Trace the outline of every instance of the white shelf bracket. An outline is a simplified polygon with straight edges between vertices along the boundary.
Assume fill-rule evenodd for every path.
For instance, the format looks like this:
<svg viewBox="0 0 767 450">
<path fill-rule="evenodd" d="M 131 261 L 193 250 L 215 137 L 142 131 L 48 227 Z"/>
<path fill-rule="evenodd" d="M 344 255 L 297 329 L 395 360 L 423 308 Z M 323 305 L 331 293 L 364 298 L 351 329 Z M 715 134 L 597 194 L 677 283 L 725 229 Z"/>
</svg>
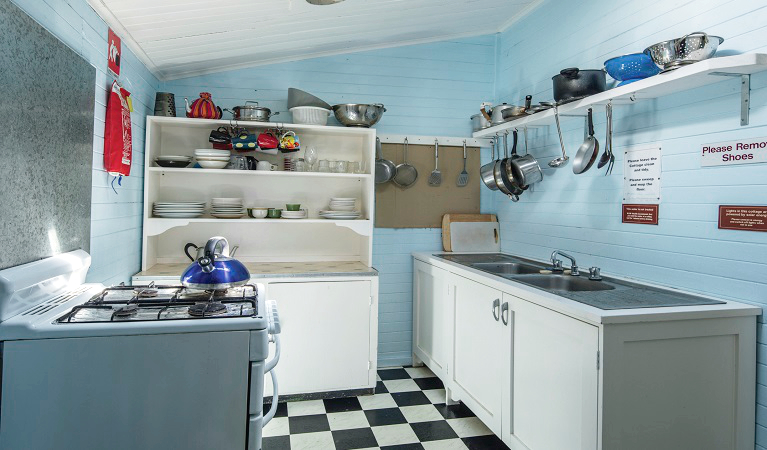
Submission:
<svg viewBox="0 0 767 450">
<path fill-rule="evenodd" d="M 351 220 L 345 221 L 341 220 L 334 222 L 336 226 L 348 228 L 358 234 L 362 236 L 371 236 L 372 232 L 369 221 L 359 221 Z"/>
<path fill-rule="evenodd" d="M 172 228 L 188 225 L 190 222 L 186 220 L 172 220 L 164 219 L 162 220 L 155 219 L 151 220 L 144 221 L 144 233 L 148 236 L 155 236 L 163 233 Z"/>
<path fill-rule="evenodd" d="M 749 125 L 750 111 L 750 74 L 746 74 L 725 72 L 712 72 L 709 74 L 714 76 L 735 77 L 741 77 L 741 126 L 745 126 Z"/>
</svg>

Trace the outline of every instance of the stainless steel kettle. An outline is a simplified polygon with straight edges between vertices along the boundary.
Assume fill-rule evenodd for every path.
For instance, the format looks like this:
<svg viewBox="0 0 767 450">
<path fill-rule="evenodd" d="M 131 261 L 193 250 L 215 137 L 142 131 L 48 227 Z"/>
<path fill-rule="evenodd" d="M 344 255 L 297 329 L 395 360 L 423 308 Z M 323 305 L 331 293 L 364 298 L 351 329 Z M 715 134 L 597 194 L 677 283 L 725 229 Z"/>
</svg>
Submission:
<svg viewBox="0 0 767 450">
<path fill-rule="evenodd" d="M 198 246 L 193 243 L 187 243 L 184 248 L 184 252 L 191 261 L 195 261 L 204 256 L 205 246 Z M 239 247 L 237 244 L 230 249 L 227 247 L 228 254 L 223 254 L 223 256 L 234 257 L 236 252 Z M 196 256 L 193 257 L 189 252 L 192 247 L 196 252 Z"/>
<path fill-rule="evenodd" d="M 492 104 L 487 102 L 482 102 L 480 110 L 481 114 L 493 125 L 497 125 L 503 123 L 512 117 L 520 115 L 524 113 L 524 108 L 517 106 L 504 103 L 492 107 Z M 489 111 L 486 108 L 491 107 Z"/>
<path fill-rule="evenodd" d="M 210 238 L 205 246 L 203 255 L 191 264 L 185 271 L 181 277 L 182 285 L 189 288 L 203 290 L 222 290 L 246 284 L 250 279 L 250 274 L 246 267 L 239 261 L 229 256 L 229 245 L 227 240 L 223 237 L 218 236 Z"/>
</svg>

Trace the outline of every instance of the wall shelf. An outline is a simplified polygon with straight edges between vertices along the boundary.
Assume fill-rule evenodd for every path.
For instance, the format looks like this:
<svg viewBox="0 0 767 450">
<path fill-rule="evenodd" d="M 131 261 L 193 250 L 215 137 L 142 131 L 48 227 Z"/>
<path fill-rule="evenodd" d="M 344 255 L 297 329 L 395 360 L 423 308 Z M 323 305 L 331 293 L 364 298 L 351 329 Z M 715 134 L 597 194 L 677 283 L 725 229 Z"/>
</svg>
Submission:
<svg viewBox="0 0 767 450">
<path fill-rule="evenodd" d="M 273 171 L 241 170 L 217 169 L 203 169 L 191 167 L 185 168 L 175 168 L 149 167 L 147 172 L 167 174 L 189 174 L 197 176 L 224 175 L 275 178 L 326 178 L 349 179 L 361 179 L 373 177 L 371 174 L 329 173 L 321 172 L 307 172 Z"/>
<path fill-rule="evenodd" d="M 749 86 L 747 80 L 750 75 L 767 70 L 767 54 L 752 53 L 711 59 L 688 65 L 667 73 L 658 75 L 581 99 L 558 107 L 560 116 L 571 115 L 585 115 L 588 108 L 596 106 L 603 106 L 610 102 L 617 104 L 638 102 L 645 99 L 653 99 L 720 82 L 730 77 L 743 77 L 741 101 L 742 106 L 741 125 L 748 125 Z M 554 113 L 552 109 L 501 124 L 473 133 L 474 138 L 491 137 L 496 134 L 510 130 L 555 125 Z"/>
<path fill-rule="evenodd" d="M 350 229 L 356 233 L 363 236 L 371 236 L 371 221 L 366 219 L 350 220 L 334 220 L 318 218 L 300 219 L 254 219 L 246 217 L 238 219 L 222 219 L 205 217 L 195 218 L 156 218 L 152 217 L 145 220 L 144 233 L 148 236 L 155 236 L 163 233 L 173 228 L 186 226 L 192 224 L 198 223 L 217 224 L 224 226 L 238 224 L 278 224 L 283 225 L 287 224 L 294 225 L 333 225 Z"/>
</svg>

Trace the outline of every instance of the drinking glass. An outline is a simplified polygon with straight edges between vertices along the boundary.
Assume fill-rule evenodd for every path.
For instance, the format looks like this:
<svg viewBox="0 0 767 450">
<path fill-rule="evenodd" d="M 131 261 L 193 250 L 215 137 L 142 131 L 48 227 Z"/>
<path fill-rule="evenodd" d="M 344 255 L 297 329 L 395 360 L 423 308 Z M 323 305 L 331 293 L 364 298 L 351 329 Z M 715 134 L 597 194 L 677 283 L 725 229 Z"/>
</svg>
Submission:
<svg viewBox="0 0 767 450">
<path fill-rule="evenodd" d="M 318 158 L 318 151 L 314 147 L 310 147 L 305 151 L 304 158 L 308 166 L 308 171 L 312 170 Z"/>
<path fill-rule="evenodd" d="M 357 161 L 353 161 L 349 163 L 348 170 L 347 172 L 353 174 L 357 174 L 361 173 L 360 170 L 360 163 Z"/>
<path fill-rule="evenodd" d="M 336 168 L 335 172 L 338 173 L 346 173 L 348 169 L 348 161 L 341 160 L 336 162 Z"/>
<path fill-rule="evenodd" d="M 299 158 L 294 164 L 296 173 L 297 172 L 306 172 L 307 170 L 306 168 L 307 164 L 304 159 L 305 158 Z"/>
<path fill-rule="evenodd" d="M 328 160 L 320 160 L 318 164 L 318 172 L 331 172 L 330 166 Z"/>
</svg>

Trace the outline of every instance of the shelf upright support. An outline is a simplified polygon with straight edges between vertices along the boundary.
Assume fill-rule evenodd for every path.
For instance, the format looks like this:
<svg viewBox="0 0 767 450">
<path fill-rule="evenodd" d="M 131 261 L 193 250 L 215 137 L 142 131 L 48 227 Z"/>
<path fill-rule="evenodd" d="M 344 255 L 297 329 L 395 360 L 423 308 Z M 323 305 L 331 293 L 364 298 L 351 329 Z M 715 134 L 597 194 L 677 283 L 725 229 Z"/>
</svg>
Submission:
<svg viewBox="0 0 767 450">
<path fill-rule="evenodd" d="M 741 126 L 745 126 L 749 125 L 750 111 L 750 74 L 723 72 L 712 72 L 709 74 L 714 76 L 735 77 L 741 77 Z"/>
</svg>

